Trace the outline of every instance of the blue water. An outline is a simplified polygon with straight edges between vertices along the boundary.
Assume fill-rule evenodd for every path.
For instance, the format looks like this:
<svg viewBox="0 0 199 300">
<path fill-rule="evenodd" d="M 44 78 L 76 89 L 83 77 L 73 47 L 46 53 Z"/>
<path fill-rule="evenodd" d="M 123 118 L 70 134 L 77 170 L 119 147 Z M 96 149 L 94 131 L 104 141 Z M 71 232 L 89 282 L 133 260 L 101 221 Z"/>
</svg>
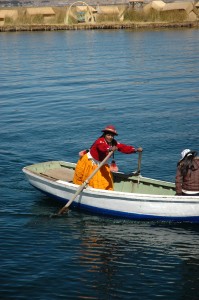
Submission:
<svg viewBox="0 0 199 300">
<path fill-rule="evenodd" d="M 39 32 L 0 33 L 0 138 L 1 142 L 0 155 L 0 298 L 5 299 L 136 299 L 169 299 L 175 300 L 188 299 L 198 299 L 199 293 L 199 225 L 147 222 L 136 222 L 119 219 L 109 219 L 72 210 L 69 214 L 58 218 L 50 218 L 51 214 L 59 210 L 60 206 L 52 200 L 41 194 L 28 184 L 21 170 L 25 166 L 33 163 L 51 160 L 77 161 L 79 151 L 90 146 L 107 124 L 114 124 L 119 134 L 118 141 L 144 148 L 141 169 L 141 175 L 174 182 L 177 161 L 180 157 L 180 152 L 186 148 L 199 150 L 198 126 L 199 114 L 199 60 L 198 51 L 199 31 L 195 29 L 173 30 L 127 30 Z M 128 155 L 116 153 L 116 161 L 120 171 L 129 172 L 136 170 L 138 154 Z"/>
</svg>

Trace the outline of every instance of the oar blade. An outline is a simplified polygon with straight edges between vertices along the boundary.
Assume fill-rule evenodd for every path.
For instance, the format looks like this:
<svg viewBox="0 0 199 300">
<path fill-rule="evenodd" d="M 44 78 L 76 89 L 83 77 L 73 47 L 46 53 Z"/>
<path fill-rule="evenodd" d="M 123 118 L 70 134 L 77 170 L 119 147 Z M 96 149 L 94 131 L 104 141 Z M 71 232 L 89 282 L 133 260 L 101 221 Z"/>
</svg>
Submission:
<svg viewBox="0 0 199 300">
<path fill-rule="evenodd" d="M 61 208 L 57 214 L 60 215 L 64 215 L 62 214 L 68 213 L 69 209 L 69 208 L 64 206 L 64 207 Z"/>
</svg>

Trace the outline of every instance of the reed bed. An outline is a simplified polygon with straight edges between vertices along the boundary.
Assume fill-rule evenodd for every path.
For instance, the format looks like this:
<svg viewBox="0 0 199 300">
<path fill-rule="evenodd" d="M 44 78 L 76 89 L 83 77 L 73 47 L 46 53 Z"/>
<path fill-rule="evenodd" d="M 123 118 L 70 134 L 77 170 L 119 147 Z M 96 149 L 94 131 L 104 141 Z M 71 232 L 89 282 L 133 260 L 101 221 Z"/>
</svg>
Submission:
<svg viewBox="0 0 199 300">
<path fill-rule="evenodd" d="M 142 10 L 129 9 L 125 12 L 124 17 L 124 21 L 139 22 L 182 22 L 186 20 L 187 16 L 186 12 L 181 10 L 169 11 L 157 11 L 153 9 L 152 9 L 147 13 L 146 13 Z"/>
<path fill-rule="evenodd" d="M 180 23 L 186 21 L 187 15 L 186 10 L 161 11 L 157 11 L 153 9 L 145 13 L 143 9 L 139 9 L 131 8 L 127 7 L 123 14 L 122 18 L 118 14 L 114 13 L 110 13 L 106 14 L 106 13 L 95 14 L 95 24 L 118 24 L 118 23 L 123 24 L 138 22 L 138 23 L 157 22 Z M 55 15 L 51 17 L 46 19 L 43 15 L 38 14 L 33 16 L 27 15 L 25 8 L 17 8 L 18 13 L 18 17 L 14 20 L 12 18 L 8 17 L 5 18 L 4 26 L 22 26 L 29 25 L 27 26 L 34 25 L 58 25 L 63 26 L 67 24 L 64 24 L 65 16 L 66 18 L 67 7 L 53 7 Z M 78 22 L 77 17 L 76 20 L 73 16 L 69 16 L 68 19 L 68 25 L 76 25 Z M 84 23 L 82 24 L 89 25 L 89 24 Z"/>
</svg>

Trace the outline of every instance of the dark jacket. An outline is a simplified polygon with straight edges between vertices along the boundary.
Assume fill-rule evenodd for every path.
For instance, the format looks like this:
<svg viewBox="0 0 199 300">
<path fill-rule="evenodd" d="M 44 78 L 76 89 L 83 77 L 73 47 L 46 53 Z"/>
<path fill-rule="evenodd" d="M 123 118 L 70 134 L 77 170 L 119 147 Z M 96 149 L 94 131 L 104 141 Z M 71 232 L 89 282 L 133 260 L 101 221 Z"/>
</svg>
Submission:
<svg viewBox="0 0 199 300">
<path fill-rule="evenodd" d="M 181 172 L 181 166 L 183 163 L 183 161 L 179 164 L 177 168 L 175 184 L 176 186 L 176 194 L 180 194 L 182 193 L 182 189 L 189 191 L 198 191 L 199 193 L 199 157 L 195 157 L 193 160 L 193 170 L 189 169 L 186 175 L 187 176 L 183 176 Z"/>
</svg>

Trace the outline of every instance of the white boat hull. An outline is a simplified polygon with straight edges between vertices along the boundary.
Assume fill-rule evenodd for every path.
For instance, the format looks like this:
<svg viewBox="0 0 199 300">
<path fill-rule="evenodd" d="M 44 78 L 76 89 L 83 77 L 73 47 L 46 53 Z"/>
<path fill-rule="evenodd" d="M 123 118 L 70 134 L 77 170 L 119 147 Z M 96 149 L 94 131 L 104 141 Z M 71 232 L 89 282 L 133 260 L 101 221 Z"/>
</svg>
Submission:
<svg viewBox="0 0 199 300">
<path fill-rule="evenodd" d="M 199 223 L 199 196 L 171 196 L 169 195 L 165 196 L 161 195 L 141 194 L 111 191 L 95 189 L 88 187 L 83 190 L 79 196 L 73 201 L 72 206 L 80 209 L 109 216 L 114 216 L 132 219 L 143 220 L 181 221 L 194 222 Z M 65 181 L 60 180 L 52 181 L 35 174 L 24 168 L 23 170 L 30 184 L 42 192 L 56 199 L 64 204 L 70 200 L 77 190 L 79 186 Z"/>
</svg>

